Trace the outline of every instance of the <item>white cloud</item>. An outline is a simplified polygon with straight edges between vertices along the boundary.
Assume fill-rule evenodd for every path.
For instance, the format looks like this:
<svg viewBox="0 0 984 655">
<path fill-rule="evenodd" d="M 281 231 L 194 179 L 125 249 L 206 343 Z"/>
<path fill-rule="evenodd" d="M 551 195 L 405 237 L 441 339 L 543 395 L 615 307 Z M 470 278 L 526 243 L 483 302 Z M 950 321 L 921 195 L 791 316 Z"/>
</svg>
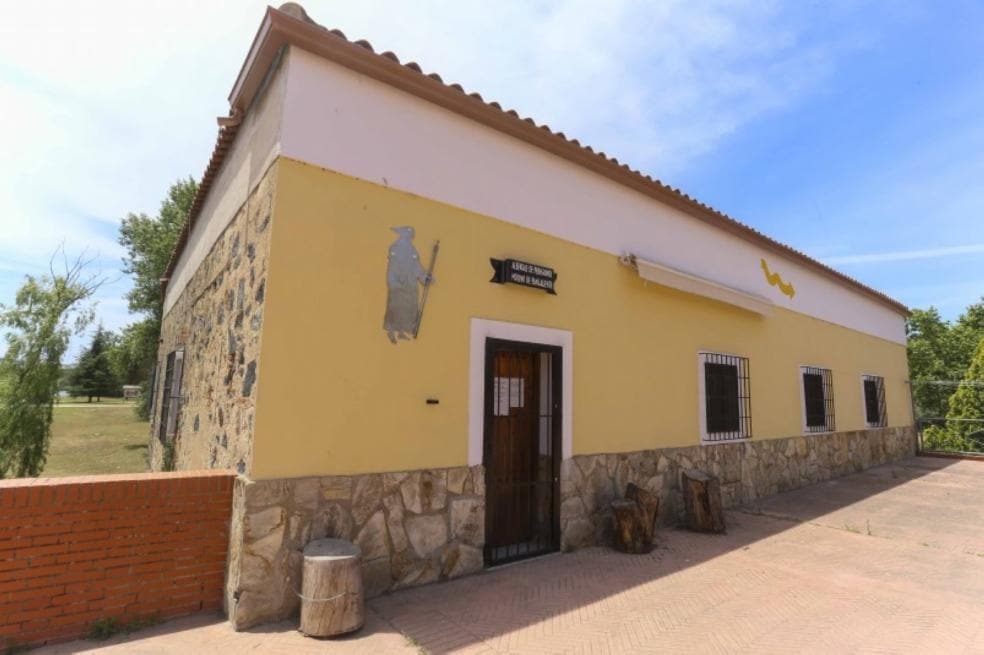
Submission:
<svg viewBox="0 0 984 655">
<path fill-rule="evenodd" d="M 0 257 L 14 251 L 42 258 L 64 239 L 72 250 L 91 249 L 105 256 L 119 257 L 119 248 L 97 223 L 115 224 L 129 211 L 154 211 L 168 185 L 180 176 L 201 174 L 215 133 L 214 115 L 225 112 L 222 92 L 251 36 L 247 24 L 257 22 L 263 11 L 259 9 L 237 29 L 225 21 L 220 7 L 205 3 L 203 8 L 187 2 L 146 4 L 26 3 L 5 6 L 0 22 L 0 103 L 5 118 L 0 123 L 0 139 L 5 151 L 0 161 L 0 175 L 6 182 L 0 194 L 0 215 L 4 237 L 0 245 Z M 216 46 L 222 56 L 210 54 L 209 45 Z"/>
<path fill-rule="evenodd" d="M 309 15 L 328 26 L 340 26 L 349 38 L 367 38 L 378 49 L 388 49 L 472 90 L 630 163 L 662 177 L 677 172 L 747 122 L 800 101 L 831 75 L 837 57 L 856 48 L 864 39 L 848 28 L 823 41 L 814 36 L 815 23 L 840 22 L 841 11 L 828 7 L 819 19 L 784 3 L 755 1 L 721 2 L 614 0 L 605 3 L 572 0 L 561 3 L 488 3 L 448 2 L 339 5 L 308 3 Z"/>
<path fill-rule="evenodd" d="M 805 40 L 808 16 L 787 13 L 782 3 L 612 0 L 603 4 L 581 0 L 558 3 L 476 3 L 436 0 L 426 3 L 367 2 L 350 4 L 307 2 L 308 13 L 325 25 L 343 27 L 351 38 L 368 38 L 380 49 L 392 49 L 453 80 L 632 163 L 656 172 L 679 168 L 745 122 L 796 101 L 829 73 L 831 58 L 843 44 L 831 44 L 831 52 Z M 114 221 L 130 210 L 152 211 L 165 186 L 179 175 L 201 173 L 215 132 L 213 117 L 226 111 L 224 100 L 264 10 L 263 2 L 183 2 L 121 3 L 24 3 L 8 6 L 0 28 L 0 72 L 7 117 L 2 135 L 8 154 L 0 165 L 0 175 L 23 182 L 15 208 L 37 210 L 37 197 L 98 220 Z M 0 209 L 9 218 L 10 198 Z"/>
<path fill-rule="evenodd" d="M 837 6 L 800 15 L 784 2 L 666 0 L 657 4 L 638 0 L 491 3 L 448 0 L 344 3 L 307 0 L 306 7 L 313 19 L 400 55 L 467 87 L 646 171 L 663 177 L 683 168 L 746 123 L 800 101 L 830 75 L 839 55 L 857 46 L 857 35 L 837 29 L 837 42 L 813 36 L 814 21 L 837 20 Z M 97 3 L 47 2 L 5 3 L 0 10 L 0 232 L 0 270 L 43 268 L 51 252 L 63 241 L 71 253 L 87 250 L 107 262 L 120 258 L 114 225 L 129 211 L 154 212 L 167 187 L 177 178 L 202 173 L 217 132 L 214 117 L 227 112 L 225 99 L 265 9 L 263 0 L 213 2 L 178 0 L 135 3 L 103 0 Z M 103 303 L 114 327 L 126 320 L 121 304 Z M 0 301 L 12 295 L 11 276 L 0 277 Z M 127 285 L 119 282 L 102 291 L 121 296 Z"/>
<path fill-rule="evenodd" d="M 972 254 L 984 253 L 984 244 L 968 244 L 963 245 L 926 249 L 851 255 L 837 256 L 824 258 L 824 262 L 830 265 L 841 265 L 879 263 L 900 261 L 941 258 Z"/>
</svg>

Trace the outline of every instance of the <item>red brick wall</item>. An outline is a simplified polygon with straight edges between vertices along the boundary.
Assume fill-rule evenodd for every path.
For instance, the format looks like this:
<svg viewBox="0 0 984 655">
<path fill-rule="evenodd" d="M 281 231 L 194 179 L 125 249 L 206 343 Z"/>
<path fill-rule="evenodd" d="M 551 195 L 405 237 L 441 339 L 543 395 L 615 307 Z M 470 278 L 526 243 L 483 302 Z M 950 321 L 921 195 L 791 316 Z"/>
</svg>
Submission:
<svg viewBox="0 0 984 655">
<path fill-rule="evenodd" d="M 69 639 L 87 634 L 98 619 L 114 619 L 121 625 L 140 620 L 171 617 L 221 607 L 228 542 L 234 474 L 224 471 L 0 480 L 0 653 L 5 646 Z"/>
</svg>

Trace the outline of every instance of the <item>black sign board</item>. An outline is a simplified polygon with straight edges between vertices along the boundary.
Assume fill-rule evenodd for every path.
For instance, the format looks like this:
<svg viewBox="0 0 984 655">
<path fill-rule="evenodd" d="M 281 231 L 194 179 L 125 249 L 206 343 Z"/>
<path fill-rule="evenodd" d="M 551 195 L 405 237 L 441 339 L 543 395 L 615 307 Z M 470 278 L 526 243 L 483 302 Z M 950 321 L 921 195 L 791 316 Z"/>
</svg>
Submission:
<svg viewBox="0 0 984 655">
<path fill-rule="evenodd" d="M 504 260 L 490 259 L 494 272 L 493 278 L 489 281 L 500 284 L 511 283 L 543 290 L 551 294 L 556 294 L 555 285 L 557 274 L 553 269 L 517 260 L 509 259 Z"/>
</svg>

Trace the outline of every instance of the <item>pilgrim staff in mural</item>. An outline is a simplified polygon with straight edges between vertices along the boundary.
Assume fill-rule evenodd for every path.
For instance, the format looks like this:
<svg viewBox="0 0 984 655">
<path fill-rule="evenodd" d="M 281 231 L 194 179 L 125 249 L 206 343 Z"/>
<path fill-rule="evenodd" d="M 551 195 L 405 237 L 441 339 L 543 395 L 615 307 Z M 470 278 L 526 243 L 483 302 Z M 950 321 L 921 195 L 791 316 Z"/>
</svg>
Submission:
<svg viewBox="0 0 984 655">
<path fill-rule="evenodd" d="M 389 248 L 388 254 L 387 277 L 388 295 L 383 327 L 392 343 L 397 343 L 397 338 L 404 339 L 416 338 L 430 285 L 434 280 L 432 275 L 439 244 L 435 243 L 429 270 L 423 268 L 419 255 L 412 241 L 415 235 L 414 227 L 408 226 L 390 228 L 399 236 Z M 423 298 L 419 294 L 418 284 L 424 284 Z"/>
</svg>

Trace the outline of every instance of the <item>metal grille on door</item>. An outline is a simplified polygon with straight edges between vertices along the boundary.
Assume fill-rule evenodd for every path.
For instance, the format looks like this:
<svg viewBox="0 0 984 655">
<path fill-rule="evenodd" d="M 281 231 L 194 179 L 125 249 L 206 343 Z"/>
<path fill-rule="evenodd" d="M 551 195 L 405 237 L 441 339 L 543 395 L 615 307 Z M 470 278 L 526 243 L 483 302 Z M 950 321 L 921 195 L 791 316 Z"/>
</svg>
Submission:
<svg viewBox="0 0 984 655">
<path fill-rule="evenodd" d="M 487 485 L 485 559 L 490 566 L 556 550 L 559 542 L 558 497 L 560 430 L 559 394 L 560 374 L 560 348 L 489 339 L 487 347 L 485 454 Z"/>
</svg>

